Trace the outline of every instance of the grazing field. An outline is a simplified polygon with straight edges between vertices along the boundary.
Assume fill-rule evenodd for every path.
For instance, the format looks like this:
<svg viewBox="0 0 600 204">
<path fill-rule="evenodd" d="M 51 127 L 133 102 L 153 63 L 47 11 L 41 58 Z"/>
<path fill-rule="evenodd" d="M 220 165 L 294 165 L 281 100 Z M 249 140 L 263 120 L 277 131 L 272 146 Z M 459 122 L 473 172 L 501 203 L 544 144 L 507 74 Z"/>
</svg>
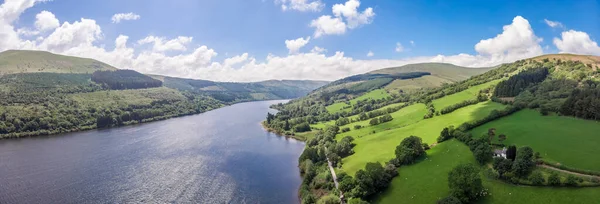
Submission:
<svg viewBox="0 0 600 204">
<path fill-rule="evenodd" d="M 390 114 L 394 119 L 391 121 L 373 126 L 369 124 L 370 120 L 361 121 L 349 124 L 339 127 L 343 128 L 347 127 L 351 129 L 351 131 L 339 134 L 343 137 L 349 135 L 355 137 L 362 137 L 370 134 L 374 134 L 378 132 L 389 130 L 406 126 L 420 121 L 427 112 L 426 107 L 424 104 L 419 103 L 419 104 L 410 105 L 391 114 Z M 363 126 L 357 130 L 353 127 L 357 125 Z"/>
<path fill-rule="evenodd" d="M 485 117 L 493 110 L 502 109 L 506 106 L 492 102 L 486 102 L 465 107 L 448 114 L 434 117 L 430 119 L 422 120 L 407 126 L 379 132 L 369 135 L 361 137 L 356 135 L 352 135 L 355 139 L 356 147 L 354 147 L 355 154 L 343 159 L 343 168 L 348 174 L 353 175 L 360 169 L 362 169 L 367 162 L 386 162 L 394 157 L 395 148 L 403 139 L 412 135 L 421 137 L 425 143 L 431 144 L 435 142 L 440 133 L 444 128 L 452 125 L 457 126 L 465 122 Z M 337 139 L 341 139 L 345 134 L 338 134 Z M 406 120 L 406 118 L 397 118 L 401 120 Z"/>
<path fill-rule="evenodd" d="M 162 87 L 158 88 L 131 90 L 96 91 L 96 92 L 72 94 L 71 97 L 81 105 L 88 107 L 100 108 L 117 107 L 132 105 L 150 105 L 154 101 L 180 101 L 186 99 L 181 93 L 173 89 Z"/>
<path fill-rule="evenodd" d="M 460 142 L 454 139 L 442 143 L 427 151 L 427 155 L 417 163 L 412 165 L 400 167 L 398 171 L 400 175 L 393 179 L 389 188 L 378 198 L 376 203 L 433 203 L 449 194 L 448 179 L 448 173 L 456 166 L 463 163 L 475 163 L 475 159 L 467 146 Z"/>
<path fill-rule="evenodd" d="M 463 163 L 476 163 L 474 158 L 468 147 L 460 142 L 455 140 L 450 140 L 440 144 L 433 148 L 427 151 L 426 159 L 412 165 L 401 167 L 399 170 L 399 176 L 393 179 L 391 185 L 386 191 L 376 198 L 374 203 L 435 203 L 438 199 L 449 195 L 449 191 L 447 179 L 449 173 L 453 167 Z M 483 184 L 490 194 L 477 202 L 480 203 L 505 203 L 509 204 L 520 203 L 538 203 L 542 204 L 563 203 L 600 203 L 600 188 L 596 187 L 581 188 L 555 187 L 541 187 L 519 186 L 505 183 L 501 181 L 489 179 L 482 175 Z"/>
<path fill-rule="evenodd" d="M 331 121 L 316 123 L 318 124 L 310 124 L 311 128 L 323 129 L 324 128 L 328 125 L 335 125 L 335 120 L 331 120 Z M 401 102 L 402 103 L 397 103 L 388 105 L 381 108 L 375 110 L 385 110 L 389 108 L 394 108 L 392 107 L 400 106 L 406 104 Z M 354 115 L 347 118 L 351 120 L 355 120 L 360 116 L 358 115 Z"/>
<path fill-rule="evenodd" d="M 117 70 L 116 68 L 102 62 L 91 59 L 59 55 L 53 54 L 49 52 L 39 51 L 13 50 L 9 50 L 4 52 L 0 52 L 0 75 L 8 74 L 21 73 L 43 72 L 66 73 L 84 73 L 91 74 L 95 71 L 102 70 Z"/>
<path fill-rule="evenodd" d="M 538 111 L 526 109 L 476 128 L 472 132 L 474 136 L 480 136 L 486 134 L 489 128 L 496 128 L 496 135 L 504 134 L 508 137 L 503 143 L 508 145 L 513 144 L 520 146 L 528 146 L 532 147 L 534 151 L 539 152 L 543 159 L 550 162 L 557 163 L 573 168 L 597 171 L 600 171 L 600 159 L 597 158 L 600 153 L 600 123 L 595 121 L 586 120 L 569 117 L 559 116 L 542 116 Z"/>
<path fill-rule="evenodd" d="M 440 98 L 432 101 L 433 104 L 436 109 L 437 110 L 441 110 L 446 107 L 459 103 L 463 101 L 472 99 L 476 99 L 478 94 L 480 90 L 487 88 L 500 82 L 502 80 L 495 80 L 486 83 L 471 87 L 463 91 Z"/>
<path fill-rule="evenodd" d="M 395 80 L 391 83 L 386 86 L 385 89 L 389 91 L 399 90 L 408 91 L 421 88 L 425 88 L 438 87 L 445 83 L 453 83 L 453 81 L 436 76 L 428 75 L 427 76 L 423 76 L 418 78 L 408 79 L 397 79 Z"/>
<path fill-rule="evenodd" d="M 388 92 L 386 90 L 382 89 L 376 89 L 349 101 L 350 105 L 343 102 L 341 102 L 335 103 L 326 107 L 327 111 L 331 113 L 335 113 L 340 112 L 344 110 L 344 107 L 350 106 L 354 104 L 358 101 L 368 99 L 373 99 L 375 100 L 385 98 L 390 96 Z"/>
</svg>

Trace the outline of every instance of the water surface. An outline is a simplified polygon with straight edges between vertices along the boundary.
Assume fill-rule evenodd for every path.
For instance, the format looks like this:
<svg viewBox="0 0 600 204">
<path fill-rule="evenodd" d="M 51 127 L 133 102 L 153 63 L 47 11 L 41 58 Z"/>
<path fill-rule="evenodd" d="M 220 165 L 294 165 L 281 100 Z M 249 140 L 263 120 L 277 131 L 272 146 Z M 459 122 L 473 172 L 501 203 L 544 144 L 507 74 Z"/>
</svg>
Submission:
<svg viewBox="0 0 600 204">
<path fill-rule="evenodd" d="M 297 192 L 301 182 L 297 167 L 297 160 L 304 146 L 301 142 L 281 137 L 264 131 L 259 123 L 265 118 L 269 105 L 284 101 L 262 101 L 238 104 L 201 114 L 139 125 L 45 137 L 0 140 L 0 203 L 298 203 Z"/>
</svg>

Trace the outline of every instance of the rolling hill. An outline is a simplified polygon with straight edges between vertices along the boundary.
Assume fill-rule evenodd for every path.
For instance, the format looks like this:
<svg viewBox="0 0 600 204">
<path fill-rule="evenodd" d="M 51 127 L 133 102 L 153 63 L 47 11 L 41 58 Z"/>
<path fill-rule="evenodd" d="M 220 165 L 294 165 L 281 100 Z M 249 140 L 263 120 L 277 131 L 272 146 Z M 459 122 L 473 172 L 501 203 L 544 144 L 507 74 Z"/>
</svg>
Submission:
<svg viewBox="0 0 600 204">
<path fill-rule="evenodd" d="M 598 68 L 600 57 L 555 53 L 505 64 L 492 68 L 475 69 L 435 63 L 419 64 L 379 70 L 338 80 L 317 90 L 305 97 L 274 107 L 280 111 L 275 115 L 269 115 L 263 125 L 273 131 L 307 141 L 307 146 L 299 160 L 303 181 L 300 192 L 303 200 L 318 202 L 342 191 L 349 200 L 363 199 L 373 203 L 434 203 L 443 199 L 451 200 L 461 195 L 455 186 L 450 186 L 449 175 L 459 165 L 473 164 L 481 187 L 464 203 L 587 203 L 600 201 L 600 176 L 596 154 L 600 138 L 595 134 L 600 126 L 600 72 Z M 326 174 L 328 162 L 333 163 L 340 184 L 337 189 L 332 185 L 312 176 Z M 515 148 L 515 157 L 494 157 L 494 151 L 501 151 L 505 148 Z"/>
<path fill-rule="evenodd" d="M 22 73 L 34 73 L 38 72 L 55 73 L 82 73 L 91 74 L 96 71 L 103 70 L 117 70 L 117 68 L 96 60 L 69 56 L 59 55 L 44 51 L 14 50 L 9 50 L 0 53 L 0 75 Z"/>
<path fill-rule="evenodd" d="M 147 75 L 131 70 L 121 70 L 96 60 L 59 55 L 40 51 L 11 50 L 0 53 L 0 116 L 0 138 L 44 135 L 139 123 L 204 112 L 227 105 L 248 101 L 298 98 L 327 83 L 323 81 L 293 80 L 274 80 L 259 82 L 244 83 L 218 82 L 153 75 Z"/>
</svg>

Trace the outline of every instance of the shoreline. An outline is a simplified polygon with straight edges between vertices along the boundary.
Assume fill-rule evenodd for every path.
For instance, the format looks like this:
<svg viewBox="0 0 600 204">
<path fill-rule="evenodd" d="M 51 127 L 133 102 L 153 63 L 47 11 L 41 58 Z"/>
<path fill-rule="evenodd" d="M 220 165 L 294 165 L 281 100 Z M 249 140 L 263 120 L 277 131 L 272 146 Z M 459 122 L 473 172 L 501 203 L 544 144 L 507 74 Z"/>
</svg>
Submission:
<svg viewBox="0 0 600 204">
<path fill-rule="evenodd" d="M 260 122 L 261 127 L 266 131 L 270 133 L 276 134 L 278 136 L 282 137 L 291 138 L 302 142 L 306 142 L 306 139 L 301 138 L 295 135 L 289 135 L 282 133 L 280 133 L 271 128 L 266 127 L 265 123 L 266 121 L 264 120 Z"/>
<path fill-rule="evenodd" d="M 64 134 L 82 132 L 94 130 L 98 130 L 116 128 L 137 125 L 145 124 L 176 118 L 201 114 L 211 111 L 238 104 L 253 102 L 270 101 L 289 100 L 291 99 L 274 99 L 272 100 L 241 101 L 241 102 L 230 104 L 224 104 L 220 107 L 196 113 L 187 113 L 176 115 L 172 115 L 160 116 L 153 118 L 145 119 L 141 121 L 129 121 L 124 123 L 123 125 L 110 127 L 98 128 L 95 124 L 91 125 L 85 125 L 71 129 L 65 130 L 39 130 L 35 132 L 20 132 L 16 133 L 0 134 L 0 140 L 18 139 L 25 138 L 39 137 L 44 136 L 49 137 L 56 136 Z M 304 141 L 304 140 L 297 138 L 291 137 L 300 141 Z M 266 129 L 269 132 L 273 132 Z"/>
</svg>

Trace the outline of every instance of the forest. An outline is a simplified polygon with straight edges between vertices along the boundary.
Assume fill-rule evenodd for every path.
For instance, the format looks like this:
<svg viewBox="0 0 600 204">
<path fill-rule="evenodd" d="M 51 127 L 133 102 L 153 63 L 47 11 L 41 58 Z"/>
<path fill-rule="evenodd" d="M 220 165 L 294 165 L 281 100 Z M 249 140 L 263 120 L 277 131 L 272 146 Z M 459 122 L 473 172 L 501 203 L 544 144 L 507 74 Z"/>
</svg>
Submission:
<svg viewBox="0 0 600 204">
<path fill-rule="evenodd" d="M 140 73 L 133 70 L 116 70 L 114 71 L 96 71 L 92 74 L 91 79 L 95 82 L 99 84 L 104 84 L 109 88 L 115 90 L 134 89 L 138 89 L 158 87 L 162 86 L 162 81 L 155 79 Z"/>
</svg>

